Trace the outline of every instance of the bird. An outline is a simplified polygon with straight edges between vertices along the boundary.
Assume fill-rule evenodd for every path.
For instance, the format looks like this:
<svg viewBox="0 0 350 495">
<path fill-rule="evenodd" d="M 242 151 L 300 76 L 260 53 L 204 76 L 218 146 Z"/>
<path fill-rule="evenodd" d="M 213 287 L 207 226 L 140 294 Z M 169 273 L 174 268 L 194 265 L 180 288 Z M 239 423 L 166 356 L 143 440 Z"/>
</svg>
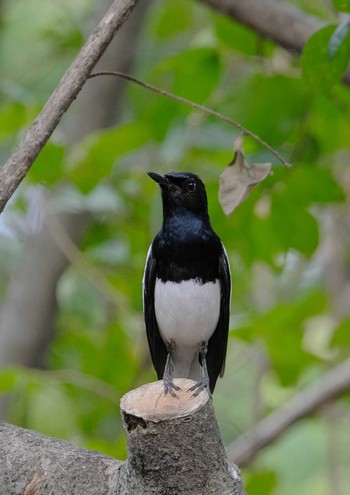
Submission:
<svg viewBox="0 0 350 495">
<path fill-rule="evenodd" d="M 188 378 L 197 382 L 188 389 L 195 397 L 205 388 L 211 396 L 214 390 L 218 377 L 224 375 L 229 325 L 231 290 L 231 278 L 229 262 L 225 248 L 219 237 L 212 228 L 209 217 L 207 196 L 204 184 L 198 176 L 189 172 L 171 172 L 164 175 L 154 172 L 147 173 L 160 186 L 162 198 L 163 214 L 162 226 L 148 250 L 143 279 L 143 305 L 145 324 L 150 354 L 158 379 L 163 379 L 164 393 L 176 397 L 180 388 L 173 382 L 174 378 Z"/>
</svg>

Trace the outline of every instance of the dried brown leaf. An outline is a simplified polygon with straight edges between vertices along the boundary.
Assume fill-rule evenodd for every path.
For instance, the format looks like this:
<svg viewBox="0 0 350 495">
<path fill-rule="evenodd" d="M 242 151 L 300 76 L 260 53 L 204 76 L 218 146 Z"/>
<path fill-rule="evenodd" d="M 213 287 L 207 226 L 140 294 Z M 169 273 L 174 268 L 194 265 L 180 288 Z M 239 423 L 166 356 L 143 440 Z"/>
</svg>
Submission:
<svg viewBox="0 0 350 495">
<path fill-rule="evenodd" d="M 269 175 L 271 174 L 271 163 L 263 163 L 249 164 L 246 160 L 242 148 L 243 140 L 241 136 L 234 141 L 234 148 L 235 154 L 233 159 L 220 176 L 219 197 L 219 201 L 225 214 L 228 215 L 246 198 L 251 190 Z"/>
</svg>

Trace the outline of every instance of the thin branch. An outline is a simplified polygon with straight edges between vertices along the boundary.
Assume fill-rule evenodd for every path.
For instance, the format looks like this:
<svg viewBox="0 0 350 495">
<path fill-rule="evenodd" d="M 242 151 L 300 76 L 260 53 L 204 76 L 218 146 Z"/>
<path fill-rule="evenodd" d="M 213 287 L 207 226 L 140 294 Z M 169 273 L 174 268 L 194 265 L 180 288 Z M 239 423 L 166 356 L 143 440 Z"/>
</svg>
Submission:
<svg viewBox="0 0 350 495">
<path fill-rule="evenodd" d="M 211 115 L 219 119 L 240 130 L 244 135 L 248 135 L 273 155 L 287 168 L 291 168 L 291 165 L 283 158 L 279 152 L 272 147 L 265 141 L 256 134 L 246 128 L 238 122 L 220 113 L 202 105 L 198 104 L 167 91 L 144 82 L 130 75 L 114 71 L 102 71 L 94 73 L 89 76 L 89 79 L 100 76 L 115 76 L 123 78 L 157 94 L 161 95 L 184 104 L 209 115 Z"/>
<path fill-rule="evenodd" d="M 40 113 L 28 130 L 24 138 L 0 170 L 0 212 L 3 210 L 8 201 L 23 179 L 37 156 L 58 124 L 62 116 L 76 97 L 87 79 L 91 71 L 98 61 L 111 41 L 115 33 L 125 21 L 139 0 L 114 0 L 112 5 L 96 28 L 90 36 L 52 94 Z"/>
<path fill-rule="evenodd" d="M 334 400 L 343 394 L 350 390 L 350 358 L 322 376 L 317 382 L 311 385 L 299 393 L 284 406 L 279 410 L 271 414 L 259 422 L 231 444 L 227 448 L 230 459 L 234 462 L 241 466 L 247 465 L 261 449 L 270 444 L 275 440 L 294 424 L 326 404 Z"/>
</svg>

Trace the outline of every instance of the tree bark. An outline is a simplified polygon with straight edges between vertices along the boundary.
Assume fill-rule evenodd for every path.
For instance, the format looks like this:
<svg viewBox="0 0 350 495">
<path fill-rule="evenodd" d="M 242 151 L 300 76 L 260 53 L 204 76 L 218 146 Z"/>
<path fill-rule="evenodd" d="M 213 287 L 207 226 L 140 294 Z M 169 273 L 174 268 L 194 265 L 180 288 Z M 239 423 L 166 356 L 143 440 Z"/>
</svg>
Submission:
<svg viewBox="0 0 350 495">
<path fill-rule="evenodd" d="M 205 390 L 193 399 L 187 390 L 194 382 L 179 378 L 176 382 L 182 389 L 176 398 L 163 395 L 163 381 L 145 385 L 126 394 L 121 400 L 121 410 L 128 447 L 128 460 L 122 462 L 99 453 L 73 446 L 64 441 L 46 437 L 40 434 L 0 422 L 0 495 L 47 495 L 51 493 L 62 495 L 69 493 L 73 495 L 213 495 L 245 495 L 239 471 L 235 465 L 229 464 L 220 436 L 211 400 Z"/>
<path fill-rule="evenodd" d="M 121 462 L 100 453 L 79 448 L 61 440 L 50 438 L 35 432 L 10 425 L 4 422 L 0 422 L 0 495 L 47 495 L 51 494 L 62 495 L 70 494 L 79 495 L 93 495 L 119 493 L 108 488 L 117 486 L 116 482 L 120 475 Z"/>
<path fill-rule="evenodd" d="M 58 124 L 63 114 L 67 110 L 78 94 L 89 75 L 111 41 L 115 33 L 125 21 L 139 0 L 115 0 L 112 5 L 91 35 L 65 74 L 40 113 L 28 130 L 24 138 L 0 170 L 0 212 L 3 210 L 8 201 L 23 179 L 40 151 L 47 141 Z"/>
</svg>

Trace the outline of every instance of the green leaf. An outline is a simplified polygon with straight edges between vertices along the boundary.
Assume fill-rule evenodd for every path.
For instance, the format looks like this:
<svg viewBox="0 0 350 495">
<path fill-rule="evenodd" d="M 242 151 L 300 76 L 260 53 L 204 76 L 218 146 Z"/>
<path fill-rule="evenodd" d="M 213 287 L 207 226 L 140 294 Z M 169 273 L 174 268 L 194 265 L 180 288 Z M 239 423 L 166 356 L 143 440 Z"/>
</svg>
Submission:
<svg viewBox="0 0 350 495">
<path fill-rule="evenodd" d="M 345 201 L 345 194 L 334 178 L 330 169 L 326 168 L 317 168 L 310 166 L 305 166 L 298 164 L 290 173 L 287 184 L 287 193 L 291 203 L 306 207 L 313 204 L 325 204 L 341 202 Z"/>
<path fill-rule="evenodd" d="M 17 133 L 20 129 L 26 122 L 27 114 L 25 106 L 19 103 L 15 102 L 8 102 L 0 105 L 0 140 L 5 138 L 14 133 Z"/>
<path fill-rule="evenodd" d="M 276 486 L 276 473 L 272 471 L 259 471 L 253 473 L 248 479 L 245 485 L 246 490 L 249 495 L 272 495 Z"/>
<path fill-rule="evenodd" d="M 285 249 L 280 240 L 279 233 L 274 230 L 270 218 L 259 218 L 254 213 L 254 203 L 257 199 L 250 197 L 241 205 L 238 208 L 235 215 L 230 218 L 230 223 L 223 226 L 222 231 L 222 236 L 225 243 L 232 243 L 232 239 L 235 239 L 234 244 L 235 248 L 246 265 L 250 266 L 258 260 L 262 260 L 274 266 L 274 259 L 277 254 Z M 229 236 L 225 239 L 226 231 Z M 244 235 L 240 234 L 244 231 Z"/>
<path fill-rule="evenodd" d="M 262 138 L 267 140 L 271 145 L 276 146 L 292 141 L 297 128 L 296 122 L 308 106 L 308 97 L 305 89 L 296 78 L 292 78 L 281 74 L 267 76 L 257 72 L 252 77 L 234 85 L 230 99 L 226 99 L 222 105 L 217 108 L 220 112 L 233 116 L 240 116 L 238 120 L 249 129 L 254 131 Z M 254 161 L 270 161 L 271 157 L 265 157 Z"/>
<path fill-rule="evenodd" d="M 319 239 L 318 223 L 314 217 L 305 209 L 300 205 L 293 203 L 288 195 L 283 193 L 273 195 L 271 205 L 271 221 L 274 229 L 280 238 L 285 250 L 292 249 L 299 251 L 307 256 L 311 256 L 317 247 Z"/>
<path fill-rule="evenodd" d="M 94 133 L 79 143 L 73 150 L 73 167 L 67 171 L 67 175 L 82 192 L 87 193 L 91 191 L 100 181 L 111 173 L 113 166 L 120 157 L 142 146 L 148 142 L 150 137 L 148 125 L 136 122 L 119 126 L 115 128 Z"/>
<path fill-rule="evenodd" d="M 349 12 L 350 14 L 350 0 L 333 0 L 334 7 L 338 10 L 342 12 Z"/>
<path fill-rule="evenodd" d="M 236 23 L 232 22 L 232 20 L 225 16 L 221 15 L 215 15 L 215 32 L 219 41 L 229 48 L 249 55 L 257 55 L 257 35 L 249 29 Z"/>
<path fill-rule="evenodd" d="M 52 52 L 62 55 L 62 53 L 80 48 L 84 42 L 84 37 L 82 31 L 78 29 L 73 25 L 71 26 L 66 24 L 60 23 L 60 24 L 50 27 L 43 29 L 41 34 L 41 38 L 45 44 L 52 46 Z"/>
<path fill-rule="evenodd" d="M 349 142 L 349 133 L 348 120 L 345 116 L 342 106 L 335 104 L 334 99 L 329 98 L 324 94 L 320 94 L 311 100 L 310 117 L 308 127 L 312 137 L 315 141 L 318 151 L 318 155 L 313 159 L 307 158 L 308 161 L 315 164 L 317 159 L 325 163 L 324 157 L 327 157 L 326 161 L 329 168 L 332 168 L 332 163 L 331 156 L 337 156 L 340 149 L 347 149 Z M 345 101 L 348 108 L 350 98 L 349 89 L 342 85 L 337 88 L 338 97 Z"/>
<path fill-rule="evenodd" d="M 331 89 L 334 85 L 340 81 L 346 69 L 349 60 L 350 48 L 350 37 L 348 32 L 346 36 L 331 57 L 329 51 L 330 42 L 336 30 L 336 26 L 330 25 L 318 31 L 309 39 L 304 48 L 301 61 L 303 76 L 308 85 L 313 89 L 325 92 Z"/>
<path fill-rule="evenodd" d="M 169 78 L 169 71 L 172 75 L 172 91 L 178 95 L 193 101 L 200 103 L 207 99 L 213 89 L 218 82 L 220 66 L 218 53 L 215 48 L 193 48 L 185 51 L 168 59 L 161 64 L 158 69 L 159 73 Z"/>
<path fill-rule="evenodd" d="M 181 33 L 192 25 L 191 13 L 192 15 L 191 8 L 187 0 L 167 0 L 159 11 L 159 15 L 153 28 L 157 37 L 162 40 L 165 40 L 173 37 Z"/>
<path fill-rule="evenodd" d="M 6 368 L 0 371 L 0 393 L 5 393 L 10 391 L 13 390 L 17 380 L 18 374 L 18 370 L 15 368 L 10 367 L 12 368 Z"/>
<path fill-rule="evenodd" d="M 58 180 L 63 178 L 63 160 L 65 151 L 63 147 L 57 145 L 49 141 L 43 148 L 33 164 L 28 174 L 28 178 L 33 182 L 42 183 L 49 185 L 55 184 Z"/>
</svg>

